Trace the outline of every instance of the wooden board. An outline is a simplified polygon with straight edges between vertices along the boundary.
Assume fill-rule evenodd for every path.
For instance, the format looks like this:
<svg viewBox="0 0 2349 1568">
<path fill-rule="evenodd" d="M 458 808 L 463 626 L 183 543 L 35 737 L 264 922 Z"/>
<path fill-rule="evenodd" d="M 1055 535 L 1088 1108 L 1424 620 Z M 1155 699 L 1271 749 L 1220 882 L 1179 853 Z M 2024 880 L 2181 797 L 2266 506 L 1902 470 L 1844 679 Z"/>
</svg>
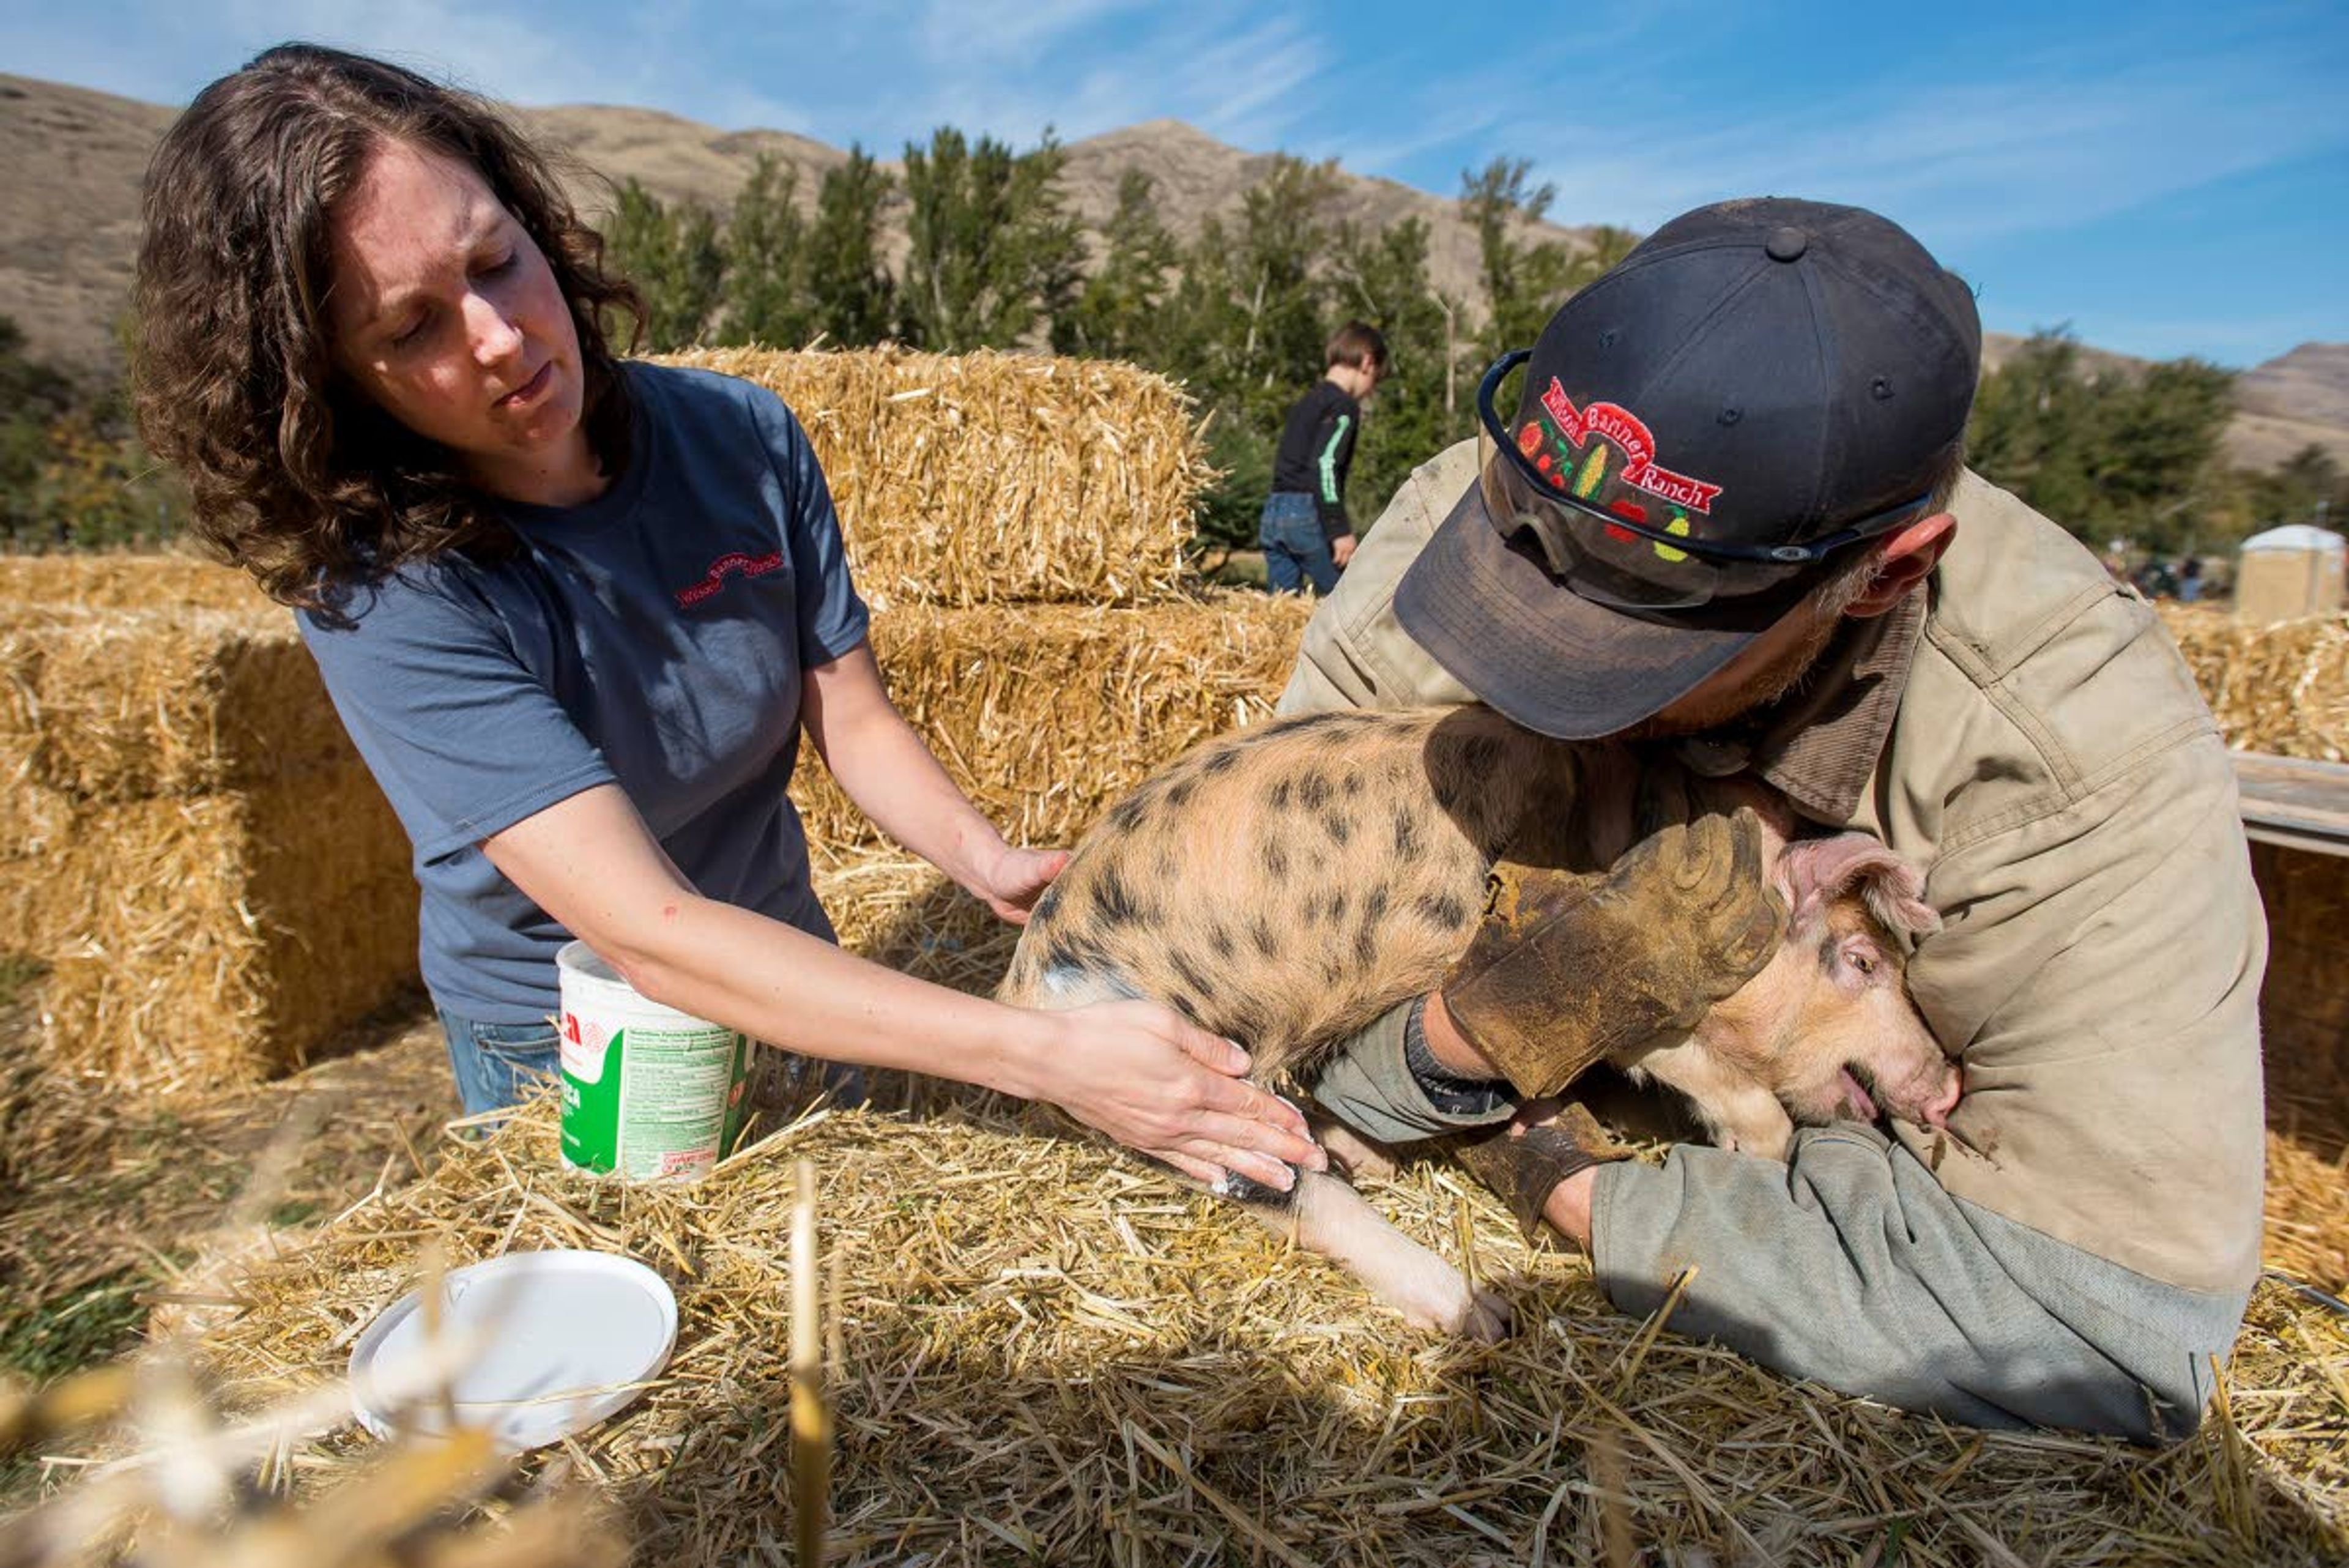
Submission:
<svg viewBox="0 0 2349 1568">
<path fill-rule="evenodd" d="M 2349 765 L 2245 753 L 2235 755 L 2241 812 L 2247 836 L 2256 841 L 2336 856 L 2349 855 Z"/>
</svg>

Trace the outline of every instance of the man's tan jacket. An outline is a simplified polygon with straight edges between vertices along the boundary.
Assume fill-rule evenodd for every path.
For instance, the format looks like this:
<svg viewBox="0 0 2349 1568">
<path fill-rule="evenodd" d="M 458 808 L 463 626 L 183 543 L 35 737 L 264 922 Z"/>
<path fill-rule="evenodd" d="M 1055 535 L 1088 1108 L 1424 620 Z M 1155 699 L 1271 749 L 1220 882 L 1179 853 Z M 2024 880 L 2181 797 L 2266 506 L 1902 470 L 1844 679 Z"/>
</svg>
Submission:
<svg viewBox="0 0 2349 1568">
<path fill-rule="evenodd" d="M 1902 1125 L 1895 1135 L 1970 1218 L 1982 1211 L 2142 1279 L 2239 1310 L 2256 1272 L 2261 1220 L 2263 1118 L 2255 1008 L 2266 934 L 2239 820 L 2232 765 L 2188 670 L 2149 607 L 2061 530 L 2015 499 L 1969 472 L 1951 503 L 1959 526 L 1892 658 L 1884 634 L 1867 628 L 1790 706 L 1800 710 L 1756 742 L 1750 764 L 1825 828 L 1866 830 L 1928 869 L 1927 897 L 1946 924 L 1921 942 L 1907 972 L 1918 1002 L 1940 1042 L 1963 1065 L 1965 1095 L 1952 1125 L 1976 1155 Z M 1415 472 L 1363 540 L 1343 580 L 1309 625 L 1282 711 L 1471 701 L 1475 699 L 1395 623 L 1391 602 L 1402 574 L 1474 479 L 1475 442 L 1462 442 Z M 1817 757 L 1790 762 L 1806 732 L 1866 737 L 1842 800 L 1816 784 Z M 1610 1205 L 1600 1203 L 1598 1262 L 1676 1271 L 1675 1242 L 1607 1236 Z"/>
</svg>

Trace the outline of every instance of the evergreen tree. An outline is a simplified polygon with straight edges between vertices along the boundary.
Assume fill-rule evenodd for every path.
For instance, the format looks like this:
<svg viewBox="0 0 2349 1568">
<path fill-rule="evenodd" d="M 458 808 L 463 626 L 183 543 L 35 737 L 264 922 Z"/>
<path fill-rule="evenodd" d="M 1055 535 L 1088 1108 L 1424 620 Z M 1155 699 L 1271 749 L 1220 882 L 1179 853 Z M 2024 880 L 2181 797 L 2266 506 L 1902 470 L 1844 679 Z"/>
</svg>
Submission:
<svg viewBox="0 0 2349 1568">
<path fill-rule="evenodd" d="M 1472 400 L 1476 367 L 1464 365 L 1464 305 L 1435 290 L 1428 273 L 1431 231 L 1424 221 L 1411 217 L 1367 238 L 1350 224 L 1342 226 L 1331 254 L 1332 315 L 1359 317 L 1380 328 L 1391 349 L 1388 372 L 1365 413 L 1350 485 L 1350 505 L 1359 526 L 1367 527 L 1413 468 L 1475 429 Z"/>
<path fill-rule="evenodd" d="M 795 347 L 814 336 L 816 313 L 808 277 L 809 241 L 806 223 L 796 207 L 797 171 L 782 167 L 772 154 L 761 154 L 730 216 L 723 241 L 726 309 L 720 342 Z"/>
<path fill-rule="evenodd" d="M 1588 270 L 1557 240 L 1526 241 L 1520 232 L 1544 220 L 1557 193 L 1552 184 L 1529 185 L 1530 161 L 1498 156 L 1478 172 L 1463 171 L 1460 211 L 1477 234 L 1486 317 L 1480 352 L 1486 362 L 1511 349 L 1531 346 L 1558 305 L 1577 287 L 1604 269 Z"/>
<path fill-rule="evenodd" d="M 672 211 L 632 178 L 623 185 L 606 238 L 608 253 L 620 271 L 636 285 L 647 305 L 647 347 L 656 353 L 668 351 L 699 341 L 718 306 L 724 266 L 713 215 L 706 209 L 688 202 Z"/>
<path fill-rule="evenodd" d="M 2127 536 L 2145 547 L 2165 550 L 2193 541 L 2209 548 L 2218 497 L 2218 442 L 2233 407 L 2230 374 L 2192 358 L 2153 365 L 2138 375 L 2087 371 L 2067 328 L 2037 333 L 2002 366 L 1982 378 L 1967 436 L 1970 465 L 2085 540 L 2099 545 L 2113 536 Z"/>
<path fill-rule="evenodd" d="M 880 342 L 889 336 L 895 286 L 881 259 L 878 238 L 881 209 L 894 185 L 890 176 L 858 145 L 853 145 L 846 161 L 826 171 L 819 188 L 817 213 L 807 244 L 807 281 L 815 326 L 839 347 L 862 347 Z"/>
<path fill-rule="evenodd" d="M 1231 546 L 1252 543 L 1286 410 L 1323 371 L 1323 346 L 1343 311 L 1333 311 L 1323 275 L 1325 259 L 1338 234 L 1327 213 L 1336 187 L 1335 161 L 1316 165 L 1278 154 L 1264 178 L 1247 192 L 1231 224 L 1211 216 L 1185 254 L 1183 276 L 1168 310 L 1167 362 L 1158 367 L 1188 381 L 1195 395 L 1211 410 L 1210 459 L 1226 475 L 1203 500 L 1202 533 Z"/>
<path fill-rule="evenodd" d="M 1056 347 L 1067 352 L 1148 362 L 1166 357 L 1172 346 L 1164 312 L 1174 291 L 1171 279 L 1181 263 L 1178 244 L 1157 213 L 1151 175 L 1130 168 L 1120 176 L 1116 208 L 1102 234 L 1102 259 L 1056 332 Z"/>
<path fill-rule="evenodd" d="M 1082 253 L 1080 227 L 1066 209 L 1058 183 L 1066 155 L 1048 132 L 1040 147 L 1022 156 L 986 135 L 971 145 L 957 129 L 940 127 L 926 148 L 907 144 L 904 165 L 908 207 L 908 250 L 900 300 L 905 338 L 947 353 L 1019 344 L 1066 314 L 1076 294 Z"/>
</svg>

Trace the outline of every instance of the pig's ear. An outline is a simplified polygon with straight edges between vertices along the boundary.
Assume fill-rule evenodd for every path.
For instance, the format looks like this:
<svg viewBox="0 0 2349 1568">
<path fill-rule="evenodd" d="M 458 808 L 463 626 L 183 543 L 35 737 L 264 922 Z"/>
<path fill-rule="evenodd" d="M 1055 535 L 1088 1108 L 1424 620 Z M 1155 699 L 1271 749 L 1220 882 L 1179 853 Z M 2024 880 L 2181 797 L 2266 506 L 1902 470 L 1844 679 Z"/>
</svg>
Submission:
<svg viewBox="0 0 2349 1568">
<path fill-rule="evenodd" d="M 1866 834 L 1847 833 L 1828 837 L 1797 841 L 1785 846 L 1773 877 L 1787 901 L 1794 926 L 1800 927 L 1817 918 L 1828 901 L 1856 892 L 1877 919 L 1894 933 L 1911 938 L 1940 929 L 1940 917 L 1923 899 L 1923 877 L 1914 865 Z"/>
</svg>

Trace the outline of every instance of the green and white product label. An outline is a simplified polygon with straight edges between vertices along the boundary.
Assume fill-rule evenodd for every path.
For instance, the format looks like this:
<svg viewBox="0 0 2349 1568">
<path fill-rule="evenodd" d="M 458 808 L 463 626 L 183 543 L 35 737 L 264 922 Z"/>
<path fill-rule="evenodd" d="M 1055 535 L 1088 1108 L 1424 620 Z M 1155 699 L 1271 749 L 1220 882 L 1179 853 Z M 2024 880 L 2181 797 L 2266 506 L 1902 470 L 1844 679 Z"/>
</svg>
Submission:
<svg viewBox="0 0 2349 1568">
<path fill-rule="evenodd" d="M 635 1022 L 616 1028 L 566 1009 L 562 1021 L 561 1070 L 562 1086 L 561 1151 L 566 1164 L 639 1180 L 694 1179 L 706 1174 L 733 1145 L 742 1121 L 749 1041 L 739 1033 L 704 1023 L 669 1029 Z"/>
</svg>

